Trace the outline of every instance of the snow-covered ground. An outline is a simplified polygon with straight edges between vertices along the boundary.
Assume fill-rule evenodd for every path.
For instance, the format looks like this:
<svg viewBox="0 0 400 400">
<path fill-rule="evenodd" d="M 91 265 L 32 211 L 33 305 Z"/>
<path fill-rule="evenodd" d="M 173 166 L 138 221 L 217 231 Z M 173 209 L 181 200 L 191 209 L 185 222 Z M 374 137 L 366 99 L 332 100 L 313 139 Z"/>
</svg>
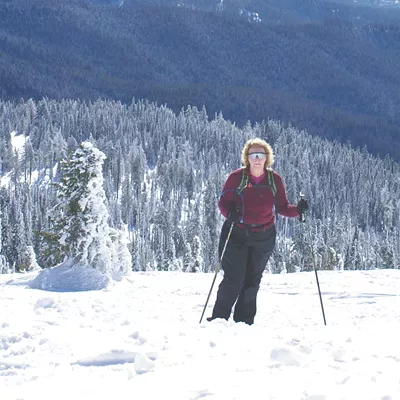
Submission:
<svg viewBox="0 0 400 400">
<path fill-rule="evenodd" d="M 213 278 L 213 274 L 168 273 L 135 273 L 118 282 L 109 282 L 94 271 L 54 270 L 23 275 L 0 275 L 0 400 L 88 399 L 193 400 L 197 399 L 256 400 L 260 399 L 309 400 L 345 399 L 358 400 L 400 400 L 400 270 L 338 272 L 319 272 L 327 321 L 327 327 L 323 323 L 314 272 L 264 276 L 258 299 L 258 312 L 255 325 L 251 326 L 218 320 L 199 324 L 201 313 Z M 205 317 L 210 315 L 216 292 L 215 286 Z"/>
</svg>

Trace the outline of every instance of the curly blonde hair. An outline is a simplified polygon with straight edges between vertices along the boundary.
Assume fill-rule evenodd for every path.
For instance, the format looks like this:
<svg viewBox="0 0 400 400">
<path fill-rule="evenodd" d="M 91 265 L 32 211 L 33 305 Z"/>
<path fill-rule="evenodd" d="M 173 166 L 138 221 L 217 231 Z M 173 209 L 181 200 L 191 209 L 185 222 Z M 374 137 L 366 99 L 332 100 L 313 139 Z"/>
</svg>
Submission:
<svg viewBox="0 0 400 400">
<path fill-rule="evenodd" d="M 242 165 L 246 167 L 249 167 L 250 163 L 249 164 L 248 156 L 250 148 L 255 147 L 260 147 L 264 148 L 265 154 L 266 152 L 267 157 L 265 165 L 265 169 L 268 169 L 273 165 L 274 161 L 274 156 L 272 148 L 267 142 L 259 138 L 255 138 L 247 141 L 242 149 L 241 160 Z"/>
</svg>

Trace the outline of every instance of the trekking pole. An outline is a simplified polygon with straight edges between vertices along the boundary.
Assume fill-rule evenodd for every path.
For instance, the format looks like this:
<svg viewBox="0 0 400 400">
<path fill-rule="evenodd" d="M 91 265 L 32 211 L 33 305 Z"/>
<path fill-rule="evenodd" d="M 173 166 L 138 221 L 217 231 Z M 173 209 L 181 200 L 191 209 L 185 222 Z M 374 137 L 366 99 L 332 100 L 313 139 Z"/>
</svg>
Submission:
<svg viewBox="0 0 400 400">
<path fill-rule="evenodd" d="M 203 310 L 199 323 L 201 323 L 211 294 L 217 275 L 220 269 L 227 244 L 231 235 L 232 229 L 234 224 L 232 221 L 224 246 L 219 262 L 215 271 L 215 272 L 211 287 L 205 304 Z"/>
<path fill-rule="evenodd" d="M 310 243 L 312 258 L 313 266 L 315 273 L 316 279 L 319 295 L 321 307 L 324 323 L 325 327 L 326 325 L 326 320 L 323 303 L 318 276 L 314 250 L 313 243 L 310 226 L 308 223 L 307 225 L 309 236 Z M 300 215 L 300 221 L 302 222 L 306 222 L 306 218 L 303 212 Z M 300 197 L 301 199 L 305 197 L 305 195 L 301 193 L 300 192 Z"/>
</svg>

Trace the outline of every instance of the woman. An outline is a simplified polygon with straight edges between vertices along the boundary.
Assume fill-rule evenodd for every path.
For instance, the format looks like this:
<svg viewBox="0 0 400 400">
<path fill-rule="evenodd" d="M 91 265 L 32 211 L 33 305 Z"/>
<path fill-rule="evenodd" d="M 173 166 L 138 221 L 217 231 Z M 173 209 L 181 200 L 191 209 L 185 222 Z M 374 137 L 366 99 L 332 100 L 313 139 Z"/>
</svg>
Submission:
<svg viewBox="0 0 400 400">
<path fill-rule="evenodd" d="M 233 317 L 235 322 L 243 322 L 249 325 L 253 324 L 256 313 L 256 299 L 263 272 L 275 246 L 276 234 L 274 219 L 274 206 L 279 214 L 289 217 L 297 217 L 309 208 L 306 199 L 301 199 L 297 206 L 289 204 L 281 177 L 270 168 L 274 161 L 274 156 L 271 146 L 262 139 L 257 138 L 247 141 L 242 151 L 241 162 L 244 167 L 231 173 L 226 181 L 218 204 L 221 214 L 227 219 L 224 223 L 222 228 L 219 245 L 220 258 L 232 223 L 232 231 L 227 243 L 222 263 L 224 274 L 223 279 L 219 286 L 216 302 L 212 314 L 208 321 L 218 318 L 229 319 L 233 305 L 236 303 Z"/>
</svg>

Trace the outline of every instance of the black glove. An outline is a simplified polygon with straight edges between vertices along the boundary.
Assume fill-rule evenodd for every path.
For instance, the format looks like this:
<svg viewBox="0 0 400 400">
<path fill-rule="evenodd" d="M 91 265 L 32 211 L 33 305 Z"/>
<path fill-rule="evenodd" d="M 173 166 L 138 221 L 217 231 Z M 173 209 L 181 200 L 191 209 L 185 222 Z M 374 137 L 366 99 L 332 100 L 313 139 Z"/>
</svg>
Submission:
<svg viewBox="0 0 400 400">
<path fill-rule="evenodd" d="M 309 207 L 307 200 L 305 198 L 301 198 L 297 205 L 297 209 L 300 215 L 307 211 Z"/>
<path fill-rule="evenodd" d="M 229 211 L 227 217 L 227 219 L 233 223 L 236 223 L 240 221 L 240 214 L 237 209 L 236 207 L 236 203 L 235 202 L 231 202 L 229 205 Z"/>
</svg>

